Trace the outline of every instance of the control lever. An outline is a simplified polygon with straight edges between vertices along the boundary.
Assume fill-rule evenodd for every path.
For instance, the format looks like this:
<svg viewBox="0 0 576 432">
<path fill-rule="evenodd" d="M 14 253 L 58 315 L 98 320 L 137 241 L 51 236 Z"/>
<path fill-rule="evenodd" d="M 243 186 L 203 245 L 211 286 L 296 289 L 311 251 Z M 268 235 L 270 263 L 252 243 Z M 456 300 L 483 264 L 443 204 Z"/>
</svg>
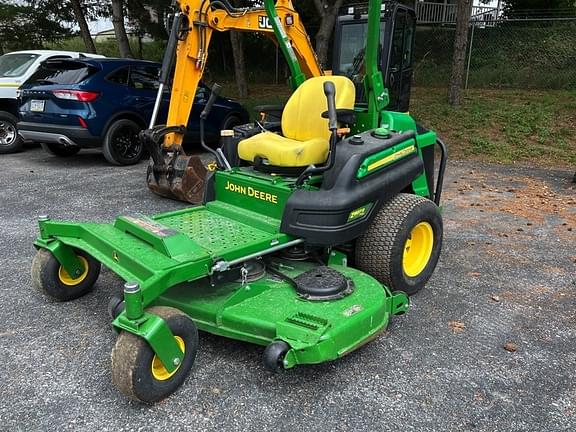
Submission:
<svg viewBox="0 0 576 432">
<path fill-rule="evenodd" d="M 328 108 L 329 130 L 332 132 L 336 131 L 338 127 L 337 120 L 337 113 L 335 99 L 335 95 L 336 91 L 333 82 L 329 81 L 324 83 L 324 92 L 326 96 Z"/>
<path fill-rule="evenodd" d="M 331 130 L 329 153 L 329 158 L 326 164 L 320 167 L 310 166 L 299 176 L 296 182 L 296 186 L 301 186 L 307 178 L 314 175 L 320 174 L 332 168 L 335 162 L 335 152 L 338 139 L 338 125 L 335 98 L 336 91 L 334 83 L 330 81 L 326 81 L 324 84 L 324 92 L 327 100 L 329 125 L 328 125 L 330 132 Z"/>
<path fill-rule="evenodd" d="M 203 148 L 211 153 L 215 156 L 217 164 L 220 169 L 228 170 L 232 169 L 228 161 L 220 148 L 216 150 L 213 149 L 208 146 L 205 141 L 205 122 L 211 111 L 215 102 L 221 91 L 223 87 L 218 84 L 214 84 L 212 88 L 210 96 L 208 101 L 205 107 L 200 115 L 200 134 L 201 144 Z"/>
</svg>

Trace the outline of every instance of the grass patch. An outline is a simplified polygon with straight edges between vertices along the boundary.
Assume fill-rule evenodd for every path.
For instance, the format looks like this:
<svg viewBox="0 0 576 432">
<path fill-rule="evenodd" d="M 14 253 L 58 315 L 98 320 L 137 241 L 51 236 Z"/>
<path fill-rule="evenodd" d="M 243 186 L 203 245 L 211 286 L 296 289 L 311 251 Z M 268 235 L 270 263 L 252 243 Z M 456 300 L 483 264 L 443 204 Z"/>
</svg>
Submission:
<svg viewBox="0 0 576 432">
<path fill-rule="evenodd" d="M 576 110 L 574 105 L 575 91 L 469 90 L 465 94 L 462 106 L 455 109 L 446 103 L 446 89 L 415 88 L 412 98 L 412 114 L 422 123 L 438 132 L 446 140 L 452 158 L 473 158 L 502 163 L 528 163 L 536 165 L 573 167 L 576 163 Z"/>
</svg>

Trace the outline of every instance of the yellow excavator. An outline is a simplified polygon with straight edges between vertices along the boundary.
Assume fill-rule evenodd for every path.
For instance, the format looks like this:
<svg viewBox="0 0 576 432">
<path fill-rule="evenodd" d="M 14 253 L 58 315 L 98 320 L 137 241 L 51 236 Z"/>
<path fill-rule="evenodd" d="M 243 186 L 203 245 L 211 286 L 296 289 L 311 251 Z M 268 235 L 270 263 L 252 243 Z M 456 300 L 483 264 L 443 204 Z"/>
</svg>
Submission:
<svg viewBox="0 0 576 432">
<path fill-rule="evenodd" d="M 237 31 L 262 33 L 280 46 L 291 71 L 290 84 L 294 90 L 308 78 L 324 75 L 306 31 L 290 0 L 265 0 L 265 8 L 234 8 L 225 0 L 182 0 L 178 3 L 179 11 L 172 24 L 171 34 L 164 57 L 157 100 L 149 129 L 143 132 L 141 137 L 152 157 L 152 162 L 148 170 L 147 181 L 151 190 L 160 195 L 194 203 L 200 202 L 207 170 L 204 163 L 196 156 L 187 156 L 181 146 L 192 107 L 197 89 L 208 60 L 208 50 L 213 32 Z M 165 87 L 168 83 L 174 63 L 176 56 L 176 65 L 171 88 L 171 97 L 167 125 L 156 126 L 156 121 Z"/>
</svg>

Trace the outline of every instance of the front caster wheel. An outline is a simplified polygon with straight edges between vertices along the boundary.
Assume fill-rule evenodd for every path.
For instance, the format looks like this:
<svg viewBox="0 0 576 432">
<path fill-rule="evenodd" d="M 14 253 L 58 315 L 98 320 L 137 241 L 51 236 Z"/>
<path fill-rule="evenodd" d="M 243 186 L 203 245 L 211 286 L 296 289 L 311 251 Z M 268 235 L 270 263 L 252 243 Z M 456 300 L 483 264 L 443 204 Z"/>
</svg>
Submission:
<svg viewBox="0 0 576 432">
<path fill-rule="evenodd" d="M 107 311 L 111 319 L 115 320 L 124 310 L 125 308 L 125 304 L 123 298 L 117 296 L 113 296 L 110 300 L 107 307 Z"/>
<path fill-rule="evenodd" d="M 170 373 L 165 367 L 145 340 L 130 333 L 121 332 L 112 353 L 112 378 L 114 383 L 120 391 L 130 398 L 140 402 L 151 404 L 160 401 L 176 391 L 183 383 L 188 375 L 194 363 L 198 347 L 198 332 L 195 324 L 186 314 L 174 308 L 168 307 L 153 307 L 146 311 L 158 316 L 166 321 L 184 355 L 182 362 L 176 370 Z"/>
<path fill-rule="evenodd" d="M 58 301 L 69 301 L 82 297 L 92 290 L 100 272 L 101 264 L 89 255 L 79 250 L 74 250 L 83 266 L 83 273 L 73 279 L 68 273 L 60 264 L 51 252 L 45 249 L 39 249 L 32 262 L 32 280 L 35 287 L 42 293 Z"/>
<path fill-rule="evenodd" d="M 290 349 L 290 346 L 286 342 L 282 341 L 276 341 L 268 345 L 265 350 L 263 356 L 263 362 L 265 367 L 272 372 L 277 373 L 284 369 L 284 360 L 286 355 Z"/>
</svg>

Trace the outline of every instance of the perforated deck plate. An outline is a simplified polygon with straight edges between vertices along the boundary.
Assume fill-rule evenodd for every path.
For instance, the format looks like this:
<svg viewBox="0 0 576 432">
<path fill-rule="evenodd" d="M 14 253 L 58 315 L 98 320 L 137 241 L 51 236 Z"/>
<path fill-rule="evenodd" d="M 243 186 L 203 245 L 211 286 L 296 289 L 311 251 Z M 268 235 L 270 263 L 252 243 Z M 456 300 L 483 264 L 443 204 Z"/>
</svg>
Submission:
<svg viewBox="0 0 576 432">
<path fill-rule="evenodd" d="M 216 213 L 205 207 L 197 207 L 175 214 L 163 216 L 156 219 L 160 223 L 188 236 L 213 256 L 222 257 L 232 253 L 235 257 L 241 256 L 251 249 L 266 248 L 274 245 L 283 240 L 288 239 L 286 235 L 269 232 L 254 226 L 258 217 L 245 217 L 231 213 L 225 217 Z"/>
</svg>

